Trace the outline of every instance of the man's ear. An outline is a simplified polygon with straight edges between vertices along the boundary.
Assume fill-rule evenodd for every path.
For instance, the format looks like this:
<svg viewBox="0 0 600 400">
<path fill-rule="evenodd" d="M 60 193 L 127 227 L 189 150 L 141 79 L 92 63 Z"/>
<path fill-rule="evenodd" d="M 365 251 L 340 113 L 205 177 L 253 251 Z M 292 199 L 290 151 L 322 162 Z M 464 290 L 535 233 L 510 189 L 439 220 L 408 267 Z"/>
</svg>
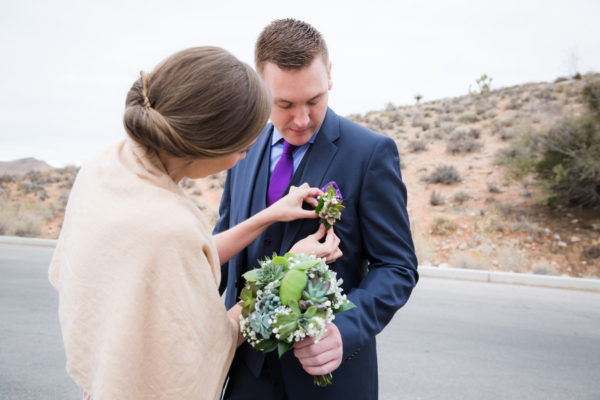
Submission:
<svg viewBox="0 0 600 400">
<path fill-rule="evenodd" d="M 328 79 L 328 90 L 331 90 L 332 86 L 331 72 L 332 64 L 330 61 L 327 69 Z"/>
</svg>

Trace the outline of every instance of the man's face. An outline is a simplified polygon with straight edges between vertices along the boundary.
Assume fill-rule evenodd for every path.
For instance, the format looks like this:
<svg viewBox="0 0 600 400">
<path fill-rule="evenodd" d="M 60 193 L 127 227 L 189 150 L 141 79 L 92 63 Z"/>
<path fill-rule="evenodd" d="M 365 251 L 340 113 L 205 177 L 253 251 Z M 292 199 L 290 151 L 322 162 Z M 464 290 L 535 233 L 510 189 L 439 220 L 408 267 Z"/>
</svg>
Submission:
<svg viewBox="0 0 600 400">
<path fill-rule="evenodd" d="M 269 62 L 265 64 L 262 75 L 264 80 L 271 90 L 273 98 L 273 106 L 270 117 L 271 121 L 281 133 L 285 140 L 294 145 L 299 146 L 307 143 L 322 124 L 327 110 L 328 100 L 328 91 L 333 87 L 330 74 L 331 64 L 326 66 L 321 56 L 316 56 L 310 65 L 299 70 L 282 70 L 276 64 Z"/>
</svg>

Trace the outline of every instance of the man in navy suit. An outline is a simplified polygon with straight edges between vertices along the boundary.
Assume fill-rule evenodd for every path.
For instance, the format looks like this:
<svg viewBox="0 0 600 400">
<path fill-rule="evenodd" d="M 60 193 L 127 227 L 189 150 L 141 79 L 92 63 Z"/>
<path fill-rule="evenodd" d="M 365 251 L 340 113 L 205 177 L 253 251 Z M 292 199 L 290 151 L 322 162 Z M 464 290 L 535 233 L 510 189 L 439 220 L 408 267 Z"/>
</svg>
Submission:
<svg viewBox="0 0 600 400">
<path fill-rule="evenodd" d="M 256 68 L 270 88 L 273 96 L 273 106 L 269 123 L 248 153 L 228 174 L 220 207 L 220 217 L 214 232 L 220 232 L 246 219 L 267 206 L 269 180 L 282 155 L 285 140 L 293 147 L 293 173 L 289 186 L 307 183 L 315 188 L 334 180 L 340 189 L 345 207 L 341 219 L 334 229 L 340 240 L 339 253 L 329 258 L 338 260 L 329 265 L 343 281 L 343 288 L 357 308 L 338 314 L 319 343 L 309 339 L 295 344 L 293 353 L 288 351 L 279 361 L 275 352 L 265 355 L 244 344 L 238 349 L 230 371 L 224 399 L 376 399 L 378 395 L 376 346 L 375 337 L 407 301 L 418 279 L 417 266 L 406 207 L 406 189 L 401 178 L 399 155 L 394 141 L 337 115 L 328 106 L 328 93 L 332 86 L 331 69 L 325 42 L 320 33 L 309 24 L 292 19 L 276 20 L 265 28 L 257 40 L 255 58 Z M 234 306 L 244 282 L 241 276 L 246 270 L 257 267 L 257 261 L 273 253 L 284 254 L 301 238 L 318 239 L 324 236 L 324 230 L 314 218 L 272 225 L 242 253 L 222 266 L 221 292 L 226 289 L 226 306 Z M 313 375 L 321 375 L 333 372 L 333 384 L 323 388 L 313 385 Z M 328 242 L 334 233 L 328 232 Z"/>
</svg>

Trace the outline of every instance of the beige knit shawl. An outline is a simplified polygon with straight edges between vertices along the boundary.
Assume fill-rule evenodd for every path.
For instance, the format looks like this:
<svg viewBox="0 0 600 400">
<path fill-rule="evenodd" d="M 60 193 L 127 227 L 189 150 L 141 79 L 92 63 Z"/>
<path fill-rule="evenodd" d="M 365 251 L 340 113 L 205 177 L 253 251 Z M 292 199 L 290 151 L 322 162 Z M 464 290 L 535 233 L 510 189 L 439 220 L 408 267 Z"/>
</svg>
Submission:
<svg viewBox="0 0 600 400">
<path fill-rule="evenodd" d="M 157 157 L 151 155 L 128 138 L 82 166 L 71 192 L 62 229 L 49 271 L 50 281 L 59 293 L 59 316 L 66 353 L 68 373 L 83 390 L 90 393 L 94 400 L 177 399 L 217 399 L 234 352 L 237 335 L 236 323 L 228 318 L 217 289 L 220 278 L 219 260 L 210 229 L 196 206 L 169 177 Z"/>
</svg>

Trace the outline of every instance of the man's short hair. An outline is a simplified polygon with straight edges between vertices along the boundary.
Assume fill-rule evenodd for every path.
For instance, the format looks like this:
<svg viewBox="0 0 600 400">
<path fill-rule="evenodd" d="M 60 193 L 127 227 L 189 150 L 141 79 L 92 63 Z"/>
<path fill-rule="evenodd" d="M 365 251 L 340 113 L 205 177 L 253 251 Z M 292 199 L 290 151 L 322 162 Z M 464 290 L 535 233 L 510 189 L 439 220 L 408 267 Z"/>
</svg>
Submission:
<svg viewBox="0 0 600 400">
<path fill-rule="evenodd" d="M 320 54 L 326 66 L 328 63 L 328 50 L 324 39 L 320 33 L 312 26 L 305 22 L 289 18 L 274 21 L 264 28 L 257 40 L 255 48 L 255 64 L 258 72 L 262 74 L 266 63 L 271 62 L 284 70 L 301 69 L 310 65 L 317 54 Z"/>
</svg>

